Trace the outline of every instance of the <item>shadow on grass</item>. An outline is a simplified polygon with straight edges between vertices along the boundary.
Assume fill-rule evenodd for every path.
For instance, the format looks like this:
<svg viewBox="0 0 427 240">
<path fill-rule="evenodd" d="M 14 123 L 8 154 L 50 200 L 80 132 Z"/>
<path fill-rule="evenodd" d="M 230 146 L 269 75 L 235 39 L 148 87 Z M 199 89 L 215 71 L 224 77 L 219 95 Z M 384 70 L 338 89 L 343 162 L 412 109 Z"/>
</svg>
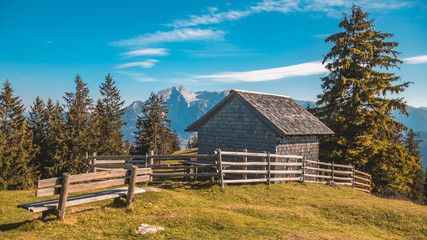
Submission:
<svg viewBox="0 0 427 240">
<path fill-rule="evenodd" d="M 16 229 L 23 225 L 34 222 L 35 221 L 39 220 L 44 222 L 48 222 L 52 221 L 57 220 L 57 217 L 55 216 L 51 216 L 44 219 L 40 216 L 40 217 L 30 220 L 26 220 L 22 222 L 13 223 L 3 224 L 0 225 L 0 232 L 10 231 L 11 230 Z"/>
</svg>

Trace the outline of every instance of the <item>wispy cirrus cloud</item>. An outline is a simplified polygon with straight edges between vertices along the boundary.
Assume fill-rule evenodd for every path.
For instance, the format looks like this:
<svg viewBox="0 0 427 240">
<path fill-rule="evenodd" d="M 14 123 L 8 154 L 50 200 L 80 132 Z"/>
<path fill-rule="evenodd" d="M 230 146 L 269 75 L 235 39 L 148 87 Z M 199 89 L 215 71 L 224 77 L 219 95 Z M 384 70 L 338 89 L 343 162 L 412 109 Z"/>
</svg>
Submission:
<svg viewBox="0 0 427 240">
<path fill-rule="evenodd" d="M 119 54 L 121 55 L 128 56 L 128 57 L 145 56 L 165 56 L 169 55 L 169 52 L 164 48 L 144 48 L 146 49 L 141 49 L 137 50 L 129 51 Z"/>
<path fill-rule="evenodd" d="M 154 34 L 149 33 L 133 38 L 125 40 L 120 40 L 109 43 L 114 46 L 140 46 L 147 45 L 155 43 L 168 42 L 178 42 L 191 41 L 214 40 L 222 40 L 225 34 L 222 30 L 200 29 L 183 28 L 181 29 L 177 29 L 170 31 L 166 32 L 158 31 Z"/>
<path fill-rule="evenodd" d="M 127 63 L 121 64 L 117 66 L 116 65 L 116 69 L 120 69 L 133 67 L 150 68 L 154 66 L 156 62 L 160 62 L 159 61 L 154 59 L 150 59 L 145 61 L 140 61 Z"/>
<path fill-rule="evenodd" d="M 141 82 L 155 82 L 158 80 L 156 79 L 148 76 L 144 73 L 138 72 L 133 72 L 121 70 L 115 72 L 118 74 L 121 74 L 127 76 L 136 81 Z"/>
<path fill-rule="evenodd" d="M 234 21 L 255 14 L 265 12 L 279 12 L 283 13 L 298 12 L 312 12 L 323 13 L 331 17 L 341 17 L 341 13 L 349 9 L 352 5 L 354 3 L 368 9 L 376 10 L 399 9 L 412 6 L 416 4 L 414 1 L 408 2 L 396 0 L 379 0 L 375 1 L 359 0 L 350 1 L 344 0 L 264 0 L 252 6 L 247 6 L 242 10 L 236 10 L 218 11 L 218 8 L 212 7 L 208 8 L 206 14 L 196 15 L 188 15 L 186 19 L 180 19 L 168 24 L 165 24 L 165 26 L 177 28 L 186 27 L 192 27 L 201 25 L 216 24 L 228 21 Z"/>
<path fill-rule="evenodd" d="M 427 55 L 421 55 L 419 56 L 411 57 L 403 59 L 404 63 L 411 64 L 420 64 L 427 63 Z"/>
<path fill-rule="evenodd" d="M 209 79 L 214 81 L 223 82 L 260 82 L 269 81 L 287 78 L 299 76 L 306 76 L 323 74 L 328 72 L 322 64 L 321 61 L 314 61 L 290 66 L 275 68 L 259 70 L 242 72 L 227 72 L 209 75 L 200 75 L 192 77 L 198 79 Z"/>
</svg>

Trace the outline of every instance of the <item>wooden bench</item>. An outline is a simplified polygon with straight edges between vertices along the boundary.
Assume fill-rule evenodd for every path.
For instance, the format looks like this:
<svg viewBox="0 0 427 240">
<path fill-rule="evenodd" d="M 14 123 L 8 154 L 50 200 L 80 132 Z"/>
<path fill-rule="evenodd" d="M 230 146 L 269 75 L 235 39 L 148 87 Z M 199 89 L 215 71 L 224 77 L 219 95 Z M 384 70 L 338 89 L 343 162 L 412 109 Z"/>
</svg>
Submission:
<svg viewBox="0 0 427 240">
<path fill-rule="evenodd" d="M 64 173 L 62 177 L 39 180 L 36 193 L 36 197 L 50 196 L 59 194 L 59 199 L 50 200 L 20 205 L 17 207 L 26 209 L 32 212 L 42 212 L 43 219 L 50 214 L 57 216 L 60 219 L 64 219 L 66 207 L 108 199 L 125 197 L 128 206 L 130 206 L 134 200 L 134 194 L 145 192 L 145 189 L 136 188 L 135 185 L 137 183 L 150 181 L 151 168 L 139 168 L 133 165 L 131 169 L 124 169 L 101 172 L 88 173 L 84 174 L 72 175 L 68 173 Z M 125 185 L 128 184 L 128 186 L 114 189 L 91 193 L 68 197 L 69 193 L 79 192 L 115 186 Z"/>
</svg>

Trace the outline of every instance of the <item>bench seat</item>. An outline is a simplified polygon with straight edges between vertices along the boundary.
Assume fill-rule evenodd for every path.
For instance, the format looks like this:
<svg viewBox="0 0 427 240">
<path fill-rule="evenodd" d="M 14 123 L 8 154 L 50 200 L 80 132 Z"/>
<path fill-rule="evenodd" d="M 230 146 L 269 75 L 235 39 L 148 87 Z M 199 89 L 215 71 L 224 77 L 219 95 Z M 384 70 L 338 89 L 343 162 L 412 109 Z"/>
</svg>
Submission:
<svg viewBox="0 0 427 240">
<path fill-rule="evenodd" d="M 66 206 L 71 206 L 76 205 L 93 202 L 103 200 L 117 198 L 122 197 L 126 197 L 128 189 L 128 186 L 119 188 L 97 192 L 80 195 L 68 197 L 67 199 Z M 17 207 L 26 209 L 32 212 L 41 212 L 49 210 L 58 208 L 59 199 L 50 200 L 32 203 L 20 205 Z M 135 188 L 134 194 L 141 193 L 145 192 L 145 189 Z"/>
</svg>

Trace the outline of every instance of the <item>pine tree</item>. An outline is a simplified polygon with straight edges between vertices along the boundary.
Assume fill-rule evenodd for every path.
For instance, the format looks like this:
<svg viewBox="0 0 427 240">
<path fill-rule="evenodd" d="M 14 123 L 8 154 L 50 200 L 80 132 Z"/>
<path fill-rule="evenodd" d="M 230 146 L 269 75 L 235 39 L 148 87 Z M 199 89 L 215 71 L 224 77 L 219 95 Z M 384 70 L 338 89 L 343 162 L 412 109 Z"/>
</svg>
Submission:
<svg viewBox="0 0 427 240">
<path fill-rule="evenodd" d="M 46 106 L 44 102 L 37 96 L 33 104 L 29 113 L 28 124 L 28 128 L 32 133 L 32 139 L 33 145 L 35 149 L 35 155 L 32 161 L 31 165 L 34 166 L 38 174 L 42 176 L 42 178 L 46 178 L 46 175 L 44 171 L 44 161 L 43 161 L 46 157 L 46 148 L 45 144 L 46 144 L 45 138 L 46 134 Z"/>
<path fill-rule="evenodd" d="M 68 147 L 67 161 L 65 164 L 65 170 L 72 174 L 81 173 L 85 167 L 85 153 L 94 151 L 94 144 L 96 140 L 94 137 L 94 129 L 92 125 L 91 116 L 93 109 L 92 103 L 93 101 L 89 96 L 89 90 L 86 83 L 83 82 L 78 74 L 75 79 L 76 89 L 75 87 L 75 92 L 66 92 L 64 97 L 63 97 L 66 102 L 66 115 L 67 149 Z"/>
<path fill-rule="evenodd" d="M 168 111 L 167 102 L 160 96 L 159 98 L 155 93 L 151 93 L 149 100 L 142 105 L 142 116 L 138 116 L 136 127 L 139 131 L 135 132 L 136 143 L 132 154 L 144 154 L 151 150 L 153 150 L 155 154 L 168 154 L 172 152 L 171 145 L 171 134 L 170 125 L 171 121 L 167 117 Z"/>
<path fill-rule="evenodd" d="M 23 115 L 24 107 L 19 97 L 14 97 L 10 82 L 6 81 L 0 93 L 0 129 L 2 133 L 1 143 L 0 170 L 0 190 L 25 189 L 32 187 L 35 180 L 34 169 L 31 165 L 30 162 L 34 155 L 34 150 L 32 144 L 32 139 L 31 132 L 28 130 L 27 125 L 26 117 Z"/>
<path fill-rule="evenodd" d="M 421 135 L 413 131 L 411 128 L 407 133 L 405 138 L 403 140 L 404 145 L 408 151 L 410 156 L 414 158 L 418 165 L 418 168 L 415 173 L 412 177 L 412 183 L 409 184 L 410 190 L 408 196 L 411 200 L 417 203 L 423 204 L 425 202 L 424 183 L 425 185 L 424 172 L 422 169 L 422 159 L 421 154 L 419 150 L 419 145 L 423 140 L 416 139 Z"/>
<path fill-rule="evenodd" d="M 56 177 L 62 175 L 62 173 L 66 171 L 65 166 L 67 158 L 68 150 L 66 143 L 66 129 L 64 115 L 62 107 L 58 101 L 54 104 L 52 100 L 48 99 L 46 110 L 46 115 L 44 118 L 46 122 L 46 128 L 44 142 L 44 158 L 40 160 L 43 161 L 43 171 L 42 178 Z"/>
<path fill-rule="evenodd" d="M 180 147 L 180 140 L 179 136 L 176 131 L 175 129 L 172 133 L 172 142 L 171 144 L 172 152 L 180 151 L 178 150 L 182 149 Z"/>
<path fill-rule="evenodd" d="M 103 98 L 99 99 L 95 108 L 94 120 L 97 131 L 97 138 L 96 148 L 99 155 L 120 155 L 124 153 L 125 149 L 123 138 L 123 133 L 120 131 L 123 125 L 122 116 L 125 112 L 121 109 L 125 101 L 121 101 L 120 92 L 116 87 L 112 77 L 109 73 L 106 77 L 105 82 L 100 85 L 100 92 Z"/>
<path fill-rule="evenodd" d="M 391 94 L 397 94 L 403 91 L 409 86 L 409 82 L 396 84 L 400 78 L 388 70 L 397 67 L 402 61 L 397 58 L 400 53 L 393 49 L 399 45 L 395 42 L 385 41 L 394 35 L 374 30 L 373 20 L 368 20 L 370 15 L 357 6 L 353 6 L 351 16 L 344 16 L 339 26 L 345 31 L 334 34 L 327 38 L 325 42 L 332 42 L 334 45 L 323 61 L 330 73 L 322 79 L 322 85 L 323 93 L 318 96 L 317 108 L 313 111 L 335 134 L 321 141 L 321 156 L 322 160 L 356 164 L 356 168 L 369 172 L 373 175 L 373 185 L 376 190 L 381 190 L 385 188 L 392 188 L 399 191 L 408 191 L 407 186 L 416 167 L 415 159 L 408 156 L 408 150 L 397 140 L 397 135 L 405 130 L 405 126 L 393 119 L 392 114 L 393 109 L 407 115 L 406 103 L 400 98 L 392 98 Z"/>
</svg>

